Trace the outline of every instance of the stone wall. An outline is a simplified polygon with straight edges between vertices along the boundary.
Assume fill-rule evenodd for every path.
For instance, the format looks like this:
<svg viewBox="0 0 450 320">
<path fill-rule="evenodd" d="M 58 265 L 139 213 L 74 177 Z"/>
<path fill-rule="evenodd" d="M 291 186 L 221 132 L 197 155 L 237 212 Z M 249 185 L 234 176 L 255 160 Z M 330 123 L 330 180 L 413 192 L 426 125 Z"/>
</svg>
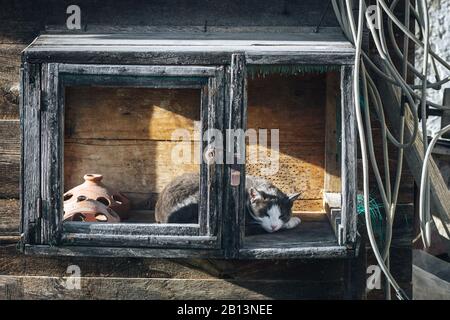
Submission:
<svg viewBox="0 0 450 320">
<path fill-rule="evenodd" d="M 450 0 L 431 0 L 427 2 L 429 6 L 429 15 L 431 34 L 431 38 L 430 40 L 432 49 L 446 61 L 450 61 Z M 437 103 L 442 103 L 443 99 L 443 89 L 439 90 L 428 90 L 428 99 Z M 429 131 L 436 132 L 440 127 L 440 117 L 429 117 Z M 423 52 L 422 50 L 417 50 L 415 60 L 416 67 L 418 70 L 422 70 Z M 445 71 L 442 66 L 438 65 L 441 78 L 450 75 L 450 71 Z M 444 87 L 450 87 L 450 83 L 446 83 Z"/>
</svg>

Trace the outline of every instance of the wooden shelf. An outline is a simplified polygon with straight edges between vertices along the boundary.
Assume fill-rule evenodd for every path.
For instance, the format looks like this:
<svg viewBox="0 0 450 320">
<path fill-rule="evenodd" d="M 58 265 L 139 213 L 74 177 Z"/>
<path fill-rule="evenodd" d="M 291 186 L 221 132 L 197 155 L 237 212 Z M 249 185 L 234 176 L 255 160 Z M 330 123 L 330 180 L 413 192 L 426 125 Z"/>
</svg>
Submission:
<svg viewBox="0 0 450 320">
<path fill-rule="evenodd" d="M 308 257 L 321 258 L 332 258 L 347 257 L 353 254 L 344 246 L 339 246 L 337 239 L 325 213 L 315 212 L 304 212 L 300 213 L 295 213 L 302 219 L 302 223 L 294 229 L 281 231 L 271 234 L 267 233 L 253 234 L 245 237 L 243 249 L 240 250 L 239 254 L 240 258 L 247 258 L 252 259 L 265 258 L 268 256 L 275 258 L 304 258 Z"/>
<path fill-rule="evenodd" d="M 282 248 L 304 246 L 313 246 L 317 244 L 328 246 L 333 245 L 338 245 L 337 240 L 331 227 L 330 223 L 319 214 L 319 218 L 316 220 L 307 219 L 306 222 L 304 218 L 298 226 L 293 229 L 280 231 L 271 234 L 266 232 L 258 234 L 246 236 L 244 240 L 245 248 L 265 248 L 269 247 L 274 248 Z M 308 215 L 308 218 L 312 217 Z"/>
<path fill-rule="evenodd" d="M 233 52 L 241 50 L 259 51 L 258 46 L 264 51 L 294 51 L 307 48 L 312 51 L 330 50 L 332 52 L 342 52 L 353 54 L 355 48 L 344 38 L 340 32 L 327 33 L 297 32 L 268 33 L 242 32 L 233 33 L 221 32 L 196 33 L 184 32 L 151 32 L 143 34 L 120 33 L 110 34 L 42 34 L 25 50 L 29 52 L 36 52 L 50 50 L 55 51 L 88 50 L 108 51 L 112 50 L 147 51 L 183 51 L 187 49 L 191 51 L 218 51 Z"/>
<path fill-rule="evenodd" d="M 328 218 L 325 212 L 303 212 L 295 211 L 292 215 L 300 217 L 302 221 L 300 225 L 293 229 L 280 231 L 270 234 L 263 231 L 257 228 L 258 232 L 245 236 L 243 248 L 239 250 L 239 259 L 266 259 L 270 258 L 283 259 L 327 258 L 346 258 L 355 256 L 355 250 L 339 245 Z M 123 225 L 137 223 L 151 224 L 155 223 L 153 210 L 132 210 L 130 214 L 130 218 L 122 222 Z"/>
</svg>

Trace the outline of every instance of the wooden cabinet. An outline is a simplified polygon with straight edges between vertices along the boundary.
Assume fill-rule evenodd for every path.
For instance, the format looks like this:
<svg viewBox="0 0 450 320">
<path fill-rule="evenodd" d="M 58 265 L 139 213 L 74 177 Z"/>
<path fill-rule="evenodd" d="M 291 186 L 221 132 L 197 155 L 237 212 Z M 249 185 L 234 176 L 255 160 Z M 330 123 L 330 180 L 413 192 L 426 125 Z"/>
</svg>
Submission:
<svg viewBox="0 0 450 320">
<path fill-rule="evenodd" d="M 345 258 L 354 256 L 357 250 L 356 215 L 356 138 L 352 85 L 354 50 L 339 34 L 278 34 L 274 35 L 181 33 L 168 35 L 155 33 L 143 35 L 118 34 L 114 35 L 41 35 L 22 54 L 22 248 L 27 253 L 66 255 L 228 258 L 256 259 L 263 258 Z M 279 130 L 279 148 L 268 151 L 277 154 L 278 172 L 266 177 L 286 192 L 298 190 L 303 194 L 293 212 L 304 220 L 299 228 L 272 234 L 245 235 L 245 174 L 260 175 L 261 166 L 250 162 L 249 154 L 260 151 L 266 146 L 236 138 L 237 131 L 246 133 L 250 129 Z M 87 170 L 101 171 L 113 186 L 127 193 L 133 204 L 133 219 L 119 223 L 62 222 L 63 193 L 74 186 Z M 180 224 L 154 224 L 154 201 L 164 186 L 180 172 L 200 171 L 200 199 L 198 223 Z M 171 150 L 181 142 L 171 133 L 178 128 L 186 133 L 190 159 L 199 158 L 197 163 L 174 163 L 170 161 Z"/>
</svg>

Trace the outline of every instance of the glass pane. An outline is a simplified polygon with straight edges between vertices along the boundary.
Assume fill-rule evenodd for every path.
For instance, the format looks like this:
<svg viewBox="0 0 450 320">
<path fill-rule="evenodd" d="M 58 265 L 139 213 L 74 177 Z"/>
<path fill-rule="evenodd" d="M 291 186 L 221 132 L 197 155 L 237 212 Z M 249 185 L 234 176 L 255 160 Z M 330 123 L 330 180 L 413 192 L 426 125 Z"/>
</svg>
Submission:
<svg viewBox="0 0 450 320">
<path fill-rule="evenodd" d="M 246 245 L 263 246 L 298 246 L 302 243 L 321 242 L 329 241 L 335 243 L 336 239 L 326 216 L 324 198 L 327 193 L 340 193 L 340 163 L 337 145 L 337 112 L 339 97 L 339 75 L 335 72 L 325 71 L 308 73 L 296 72 L 289 73 L 289 68 L 281 69 L 271 72 L 251 74 L 248 79 L 248 105 L 247 130 L 246 189 L 249 206 L 246 207 Z M 256 137 L 252 142 L 251 129 Z"/>
<path fill-rule="evenodd" d="M 200 151 L 199 136 L 201 91 L 197 89 L 163 89 L 116 87 L 66 87 L 65 94 L 64 188 L 64 221 L 171 223 L 198 223 L 199 171 L 198 155 Z"/>
</svg>

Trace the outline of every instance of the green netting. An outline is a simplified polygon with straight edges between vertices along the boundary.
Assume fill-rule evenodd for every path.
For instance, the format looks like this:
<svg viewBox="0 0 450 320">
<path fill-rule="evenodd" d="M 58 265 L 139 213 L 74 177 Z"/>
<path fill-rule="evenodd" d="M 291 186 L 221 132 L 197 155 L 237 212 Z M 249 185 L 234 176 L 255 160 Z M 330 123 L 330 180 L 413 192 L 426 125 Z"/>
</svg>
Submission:
<svg viewBox="0 0 450 320">
<path fill-rule="evenodd" d="M 339 71 L 340 67 L 336 65 L 248 65 L 247 70 L 248 76 L 252 78 L 259 77 L 264 77 L 271 74 L 290 75 L 297 75 L 309 73 L 325 73 L 333 71 Z"/>
<path fill-rule="evenodd" d="M 381 212 L 384 209 L 382 204 L 377 202 L 375 198 L 369 195 L 369 212 L 374 232 L 377 237 L 380 241 L 383 246 L 384 242 L 384 231 L 383 224 L 384 218 Z M 366 215 L 365 214 L 364 203 L 364 196 L 360 193 L 357 197 L 357 213 L 362 216 Z"/>
</svg>

